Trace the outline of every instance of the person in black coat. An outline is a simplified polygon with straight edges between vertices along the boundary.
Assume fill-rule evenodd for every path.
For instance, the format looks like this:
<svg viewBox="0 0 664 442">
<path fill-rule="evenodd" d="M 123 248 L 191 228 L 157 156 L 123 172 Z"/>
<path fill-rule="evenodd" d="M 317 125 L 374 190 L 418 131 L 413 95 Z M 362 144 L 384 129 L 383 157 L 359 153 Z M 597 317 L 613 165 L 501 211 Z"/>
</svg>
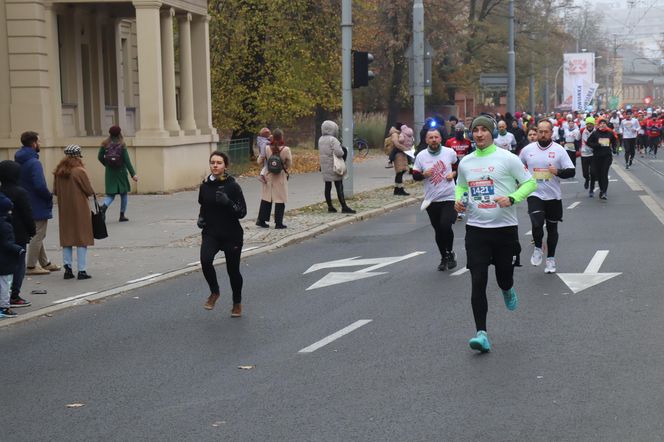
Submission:
<svg viewBox="0 0 664 442">
<path fill-rule="evenodd" d="M 0 162 L 0 192 L 4 193 L 13 203 L 12 220 L 12 226 L 14 231 L 15 243 L 23 249 L 27 249 L 27 245 L 32 237 L 36 235 L 36 226 L 31 207 L 30 198 L 28 192 L 19 185 L 21 170 L 21 165 L 14 161 L 7 160 Z M 31 306 L 30 302 L 20 297 L 20 293 L 26 269 L 25 254 L 22 254 L 13 274 L 11 289 L 11 298 L 10 302 L 11 306 L 16 308 Z"/>
<path fill-rule="evenodd" d="M 10 307 L 10 288 L 12 276 L 21 256 L 25 254 L 25 250 L 15 243 L 13 228 L 11 224 L 11 213 L 13 205 L 10 199 L 0 192 L 0 318 L 7 317 L 15 317 L 16 315 Z"/>
<path fill-rule="evenodd" d="M 233 307 L 231 311 L 231 317 L 240 317 L 242 313 L 241 295 L 243 280 L 240 271 L 240 260 L 243 243 L 243 230 L 239 221 L 246 216 L 246 204 L 241 188 L 234 178 L 226 173 L 229 162 L 228 156 L 224 152 L 215 151 L 210 156 L 209 161 L 211 174 L 204 180 L 200 187 L 198 200 L 200 207 L 198 222 L 198 227 L 202 229 L 202 241 L 200 253 L 200 260 L 204 276 L 210 288 L 210 294 L 203 308 L 212 310 L 220 295 L 218 282 L 213 264 L 214 257 L 220 251 L 224 252 L 233 298 Z"/>
</svg>

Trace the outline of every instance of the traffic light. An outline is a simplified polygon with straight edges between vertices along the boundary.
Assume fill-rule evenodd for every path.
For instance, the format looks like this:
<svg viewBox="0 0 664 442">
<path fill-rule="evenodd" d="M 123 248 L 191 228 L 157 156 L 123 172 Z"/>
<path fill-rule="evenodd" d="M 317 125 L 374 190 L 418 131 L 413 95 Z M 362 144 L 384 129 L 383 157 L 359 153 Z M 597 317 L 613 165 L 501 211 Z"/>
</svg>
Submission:
<svg viewBox="0 0 664 442">
<path fill-rule="evenodd" d="M 374 61 L 374 57 L 370 52 L 358 51 L 353 50 L 352 53 L 353 79 L 352 84 L 352 88 L 357 88 L 367 86 L 370 80 L 374 79 L 374 73 L 369 68 L 369 64 Z"/>
</svg>

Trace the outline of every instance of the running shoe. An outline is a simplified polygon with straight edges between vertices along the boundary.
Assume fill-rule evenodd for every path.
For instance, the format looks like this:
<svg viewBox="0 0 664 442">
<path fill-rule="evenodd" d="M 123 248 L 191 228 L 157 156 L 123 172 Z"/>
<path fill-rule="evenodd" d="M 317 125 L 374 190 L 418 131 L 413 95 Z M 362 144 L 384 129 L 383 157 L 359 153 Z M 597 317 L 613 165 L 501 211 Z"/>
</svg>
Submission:
<svg viewBox="0 0 664 442">
<path fill-rule="evenodd" d="M 452 269 L 454 269 L 457 265 L 456 255 L 454 251 L 450 251 L 448 252 L 447 253 L 447 268 L 451 270 Z"/>
<path fill-rule="evenodd" d="M 475 336 L 469 340 L 469 345 L 471 349 L 479 351 L 482 353 L 490 352 L 491 347 L 486 331 L 480 329 Z"/>
<path fill-rule="evenodd" d="M 584 183 L 584 189 L 588 189 L 589 187 L 589 181 L 587 178 Z"/>
<path fill-rule="evenodd" d="M 606 200 L 607 200 L 607 196 L 606 193 L 604 193 L 600 192 L 599 199 Z"/>
<path fill-rule="evenodd" d="M 547 257 L 546 260 L 545 268 L 544 272 L 548 274 L 551 274 L 556 272 L 556 265 L 555 258 L 551 257 Z"/>
<path fill-rule="evenodd" d="M 594 191 L 592 190 L 590 190 L 588 196 L 589 198 L 593 198 L 594 196 Z"/>
<path fill-rule="evenodd" d="M 440 271 L 445 271 L 447 268 L 447 256 L 446 256 L 442 258 L 441 259 L 439 266 L 436 268 Z"/>
<path fill-rule="evenodd" d="M 543 253 L 542 249 L 537 247 L 535 247 L 530 261 L 533 266 L 538 266 L 542 263 Z"/>
<path fill-rule="evenodd" d="M 511 311 L 515 310 L 518 306 L 518 297 L 513 287 L 508 290 L 502 290 L 502 293 L 506 307 L 507 309 Z"/>
</svg>

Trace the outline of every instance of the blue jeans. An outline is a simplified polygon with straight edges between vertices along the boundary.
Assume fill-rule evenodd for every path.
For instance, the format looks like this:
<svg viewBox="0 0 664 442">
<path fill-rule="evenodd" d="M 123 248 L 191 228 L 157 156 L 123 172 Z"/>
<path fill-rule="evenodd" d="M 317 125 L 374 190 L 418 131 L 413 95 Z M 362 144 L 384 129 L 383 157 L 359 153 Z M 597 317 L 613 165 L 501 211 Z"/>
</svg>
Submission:
<svg viewBox="0 0 664 442">
<path fill-rule="evenodd" d="M 77 256 L 78 272 L 86 271 L 87 257 L 87 247 L 77 247 Z M 64 265 L 68 265 L 72 269 L 73 255 L 73 247 L 63 247 L 63 261 Z"/>
<path fill-rule="evenodd" d="M 121 207 L 120 211 L 123 213 L 127 212 L 126 211 L 127 206 L 128 202 L 128 195 L 127 193 L 124 193 L 120 194 L 121 203 Z M 107 207 L 109 207 L 114 200 L 116 195 L 116 194 L 111 195 L 107 194 L 104 199 L 103 204 Z"/>
<path fill-rule="evenodd" d="M 7 275 L 0 275 L 0 308 L 10 308 L 10 289 L 12 282 L 12 275 L 11 274 Z"/>
</svg>

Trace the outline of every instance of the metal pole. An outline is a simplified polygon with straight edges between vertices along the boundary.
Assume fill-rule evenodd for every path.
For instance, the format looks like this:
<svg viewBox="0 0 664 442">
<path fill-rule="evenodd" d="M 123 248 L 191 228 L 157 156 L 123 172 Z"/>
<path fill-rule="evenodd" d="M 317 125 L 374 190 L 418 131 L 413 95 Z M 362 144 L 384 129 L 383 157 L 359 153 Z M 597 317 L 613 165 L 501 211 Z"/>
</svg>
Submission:
<svg viewBox="0 0 664 442">
<path fill-rule="evenodd" d="M 514 0 L 509 0 L 509 40 L 508 63 L 508 86 L 507 107 L 507 111 L 514 115 L 515 111 L 516 103 L 515 89 L 516 89 L 515 75 L 516 77 L 515 68 L 515 50 L 514 46 L 515 34 Z"/>
<path fill-rule="evenodd" d="M 353 197 L 353 159 L 354 155 L 353 148 L 353 104 L 351 76 L 352 54 L 352 0 L 342 0 L 342 18 L 341 22 L 342 38 L 342 141 L 342 145 L 348 148 L 347 165 L 347 176 L 345 180 L 344 191 L 345 195 L 349 197 Z"/>
<path fill-rule="evenodd" d="M 545 71 L 544 92 L 543 102 L 544 106 L 544 112 L 547 113 L 550 111 L 549 104 L 549 69 L 548 65 L 546 66 L 545 67 Z"/>
<path fill-rule="evenodd" d="M 529 108 L 528 112 L 532 115 L 535 111 L 535 80 L 534 67 L 534 63 L 531 57 L 530 70 L 529 93 Z"/>
<path fill-rule="evenodd" d="M 419 144 L 419 129 L 424 125 L 425 115 L 424 80 L 424 8 L 422 0 L 415 0 L 413 7 L 413 48 L 414 86 L 413 90 L 414 114 L 414 122 L 415 144 Z"/>
</svg>

